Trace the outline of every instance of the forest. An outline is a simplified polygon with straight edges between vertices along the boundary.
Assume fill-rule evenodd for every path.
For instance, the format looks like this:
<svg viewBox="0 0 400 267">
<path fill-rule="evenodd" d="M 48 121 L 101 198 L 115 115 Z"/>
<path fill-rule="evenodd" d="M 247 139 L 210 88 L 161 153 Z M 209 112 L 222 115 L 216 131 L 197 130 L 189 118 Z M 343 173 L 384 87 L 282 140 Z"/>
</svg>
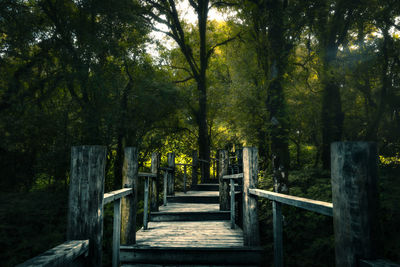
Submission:
<svg viewBox="0 0 400 267">
<path fill-rule="evenodd" d="M 124 148 L 133 146 L 139 148 L 139 169 L 149 170 L 151 152 L 159 152 L 165 166 L 167 152 L 175 152 L 177 162 L 189 163 L 194 149 L 205 163 L 216 157 L 218 149 L 234 150 L 246 146 L 258 147 L 259 157 L 259 188 L 331 202 L 330 159 L 330 143 L 337 141 L 372 141 L 377 143 L 378 151 L 380 217 L 384 257 L 400 264 L 400 235 L 396 229 L 400 221 L 400 1 L 394 0 L 137 0 L 0 0 L 0 266 L 13 266 L 39 254 L 65 240 L 65 230 L 71 147 L 78 145 L 102 145 L 107 147 L 106 191 L 121 188 Z M 284 240 L 285 266 L 334 266 L 334 249 L 332 219 L 284 206 Z M 271 202 L 260 200 L 261 240 L 267 256 L 272 259 Z M 104 247 L 110 246 L 112 217 L 105 217 Z M 206 179 L 213 175 L 213 170 L 207 162 L 199 175 Z M 104 265 L 110 265 L 105 248 Z M 106 214 L 112 214 L 112 207 L 106 208 Z M 177 179 L 182 179 L 183 174 L 178 170 Z"/>
</svg>

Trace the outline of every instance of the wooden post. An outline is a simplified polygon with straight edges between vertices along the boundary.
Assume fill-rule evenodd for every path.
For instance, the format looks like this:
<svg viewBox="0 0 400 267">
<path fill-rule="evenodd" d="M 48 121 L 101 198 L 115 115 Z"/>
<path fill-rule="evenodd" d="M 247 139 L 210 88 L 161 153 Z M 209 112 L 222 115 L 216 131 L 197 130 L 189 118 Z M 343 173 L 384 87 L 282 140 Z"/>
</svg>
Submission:
<svg viewBox="0 0 400 267">
<path fill-rule="evenodd" d="M 124 160 L 122 174 L 123 172 L 122 183 L 125 188 L 133 188 L 133 194 L 123 198 L 121 202 L 121 243 L 125 245 L 132 245 L 136 243 L 136 222 L 138 187 L 138 151 L 136 147 L 126 147 L 124 151 Z"/>
<path fill-rule="evenodd" d="M 192 155 L 192 187 L 195 187 L 198 183 L 198 154 L 196 150 L 193 150 Z"/>
<path fill-rule="evenodd" d="M 380 247 L 378 243 L 379 232 L 378 229 L 378 218 L 377 214 L 378 206 L 377 173 L 377 153 L 376 144 L 371 142 L 336 142 L 331 144 L 331 167 L 332 187 L 333 215 L 335 242 L 336 266 L 358 266 L 360 259 L 374 259 Z"/>
<path fill-rule="evenodd" d="M 230 209 L 231 215 L 230 213 L 231 223 L 231 229 L 235 229 L 235 188 L 234 179 L 230 179 Z"/>
<path fill-rule="evenodd" d="M 223 179 L 223 176 L 228 174 L 228 151 L 226 150 L 219 150 L 218 154 L 219 156 L 219 163 L 220 161 L 219 168 L 219 194 L 220 210 L 223 211 L 228 211 L 230 207 L 229 200 L 229 183 L 228 181 Z"/>
<path fill-rule="evenodd" d="M 118 267 L 120 263 L 119 259 L 120 249 L 120 240 L 121 220 L 121 198 L 117 198 L 119 199 L 114 200 L 114 212 L 113 229 L 113 233 L 112 254 L 112 266 L 114 267 Z"/>
<path fill-rule="evenodd" d="M 281 203 L 280 203 L 276 201 L 272 201 L 273 221 L 273 227 L 274 249 L 274 267 L 283 267 L 283 242 L 282 237 L 283 231 L 282 216 Z"/>
<path fill-rule="evenodd" d="M 183 187 L 184 193 L 186 193 L 186 189 L 187 177 L 187 165 L 184 165 L 184 176 Z"/>
<path fill-rule="evenodd" d="M 103 213 L 104 181 L 105 174 L 106 148 L 102 146 L 76 146 L 71 148 L 71 162 L 70 181 L 68 211 L 67 232 L 67 240 L 82 240 L 89 239 L 89 253 L 88 266 L 101 266 L 102 258 Z"/>
<path fill-rule="evenodd" d="M 159 185 L 158 174 L 158 170 L 160 163 L 160 157 L 158 153 L 154 152 L 153 154 L 152 152 L 151 163 L 151 172 L 156 174 L 157 176 L 156 178 L 152 178 L 151 191 L 151 195 L 150 210 L 153 211 L 159 211 Z"/>
<path fill-rule="evenodd" d="M 168 172 L 167 193 L 167 195 L 174 195 L 174 185 L 175 167 L 175 153 L 173 152 L 167 154 L 168 166 L 168 167 L 173 169 L 173 170 Z"/>
<path fill-rule="evenodd" d="M 147 230 L 148 222 L 148 214 L 149 190 L 149 177 L 145 177 L 144 188 L 144 200 L 143 217 L 143 224 L 144 230 Z"/>
<path fill-rule="evenodd" d="M 257 210 L 257 198 L 250 195 L 248 189 L 256 188 L 258 181 L 258 163 L 257 148 L 249 147 L 245 147 L 243 150 L 243 226 L 244 246 L 259 246 L 260 242 L 259 235 L 259 226 Z"/>
<path fill-rule="evenodd" d="M 163 205 L 166 206 L 167 206 L 167 192 L 168 176 L 168 171 L 164 170 L 163 188 L 164 189 L 163 192 Z"/>
</svg>

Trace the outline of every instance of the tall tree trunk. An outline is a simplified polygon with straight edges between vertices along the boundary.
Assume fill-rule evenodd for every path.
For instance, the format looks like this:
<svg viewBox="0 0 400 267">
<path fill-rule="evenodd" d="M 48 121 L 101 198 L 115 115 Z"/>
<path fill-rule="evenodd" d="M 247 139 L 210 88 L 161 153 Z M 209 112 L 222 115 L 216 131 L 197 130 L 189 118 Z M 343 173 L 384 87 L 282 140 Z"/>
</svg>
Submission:
<svg viewBox="0 0 400 267">
<path fill-rule="evenodd" d="M 323 85 L 322 100 L 322 111 L 321 115 L 322 123 L 322 150 L 321 154 L 322 164 L 324 169 L 330 169 L 330 143 L 341 140 L 343 129 L 344 114 L 342 111 L 342 106 L 340 90 L 340 86 L 335 75 L 334 68 L 334 61 L 336 60 L 337 50 L 338 49 L 337 45 L 330 44 L 324 47 L 324 55 L 322 56 L 323 62 L 323 76 L 322 81 Z"/>
<path fill-rule="evenodd" d="M 274 191 L 279 192 L 288 193 L 289 189 L 288 178 L 288 172 L 290 161 L 288 142 L 288 118 L 284 93 L 282 83 L 287 63 L 289 51 L 289 47 L 284 38 L 283 22 L 285 1 L 279 0 L 275 0 L 271 2 L 271 22 L 270 30 L 268 34 L 270 54 L 269 75 L 270 82 L 268 88 L 268 94 L 267 107 L 270 113 L 271 131 L 271 148 L 273 172 L 274 184 Z"/>
</svg>

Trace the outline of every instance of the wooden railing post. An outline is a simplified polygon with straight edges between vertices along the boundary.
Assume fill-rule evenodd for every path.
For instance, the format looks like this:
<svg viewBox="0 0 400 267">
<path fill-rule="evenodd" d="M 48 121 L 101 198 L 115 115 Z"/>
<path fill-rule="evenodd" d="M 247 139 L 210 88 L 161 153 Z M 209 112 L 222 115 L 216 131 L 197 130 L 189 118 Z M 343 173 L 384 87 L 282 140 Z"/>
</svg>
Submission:
<svg viewBox="0 0 400 267">
<path fill-rule="evenodd" d="M 101 266 L 102 260 L 102 246 L 103 224 L 103 207 L 104 185 L 106 154 L 106 148 L 102 146 L 76 146 L 71 148 L 71 166 L 68 209 L 67 236 L 67 240 L 82 240 L 89 239 L 89 249 L 88 266 Z"/>
<path fill-rule="evenodd" d="M 167 191 L 167 195 L 174 195 L 174 188 L 175 164 L 175 153 L 173 152 L 167 154 L 168 167 L 173 169 L 172 170 L 168 172 Z"/>
<path fill-rule="evenodd" d="M 133 188 L 133 194 L 128 196 L 124 197 L 121 202 L 121 243 L 125 245 L 132 245 L 136 243 L 136 214 L 137 210 L 138 182 L 138 151 L 136 147 L 126 147 L 124 151 L 123 175 L 123 179 L 122 184 L 127 188 Z"/>
<path fill-rule="evenodd" d="M 198 183 L 198 154 L 196 150 L 193 150 L 192 155 L 192 187 L 195 187 Z"/>
<path fill-rule="evenodd" d="M 282 238 L 283 230 L 282 216 L 281 203 L 276 201 L 272 201 L 273 223 L 273 228 L 274 250 L 274 267 L 283 267 L 283 242 Z"/>
<path fill-rule="evenodd" d="M 234 179 L 230 179 L 230 211 L 231 225 L 231 229 L 235 229 L 235 188 Z"/>
<path fill-rule="evenodd" d="M 163 177 L 164 178 L 163 181 L 163 205 L 166 206 L 167 206 L 167 192 L 168 176 L 168 171 L 164 170 Z"/>
<path fill-rule="evenodd" d="M 112 254 L 112 266 L 114 267 L 118 267 L 120 264 L 120 240 L 121 220 L 121 198 L 117 198 L 119 199 L 114 200 L 113 229 L 113 233 Z"/>
<path fill-rule="evenodd" d="M 377 217 L 378 201 L 377 178 L 377 152 L 375 143 L 367 142 L 336 142 L 331 144 L 331 167 L 332 187 L 333 215 L 335 242 L 336 266 L 358 266 L 359 259 L 372 259 L 377 256 L 376 253 L 379 249 L 378 238 L 379 234 Z"/>
<path fill-rule="evenodd" d="M 249 147 L 245 147 L 243 150 L 243 226 L 244 246 L 259 246 L 260 242 L 259 233 L 259 226 L 257 208 L 257 198 L 249 194 L 249 189 L 257 188 L 258 178 L 258 154 L 257 148 Z"/>
<path fill-rule="evenodd" d="M 154 152 L 153 154 L 152 152 L 151 163 L 151 172 L 156 174 L 157 176 L 156 178 L 152 178 L 151 191 L 151 195 L 150 210 L 153 211 L 158 211 L 159 209 L 159 188 L 158 171 L 160 163 L 160 158 L 159 153 Z"/>
<path fill-rule="evenodd" d="M 229 198 L 229 180 L 225 180 L 224 181 L 223 176 L 228 174 L 228 151 L 226 150 L 220 150 L 218 151 L 219 163 L 219 196 L 220 210 L 223 211 L 227 211 L 230 209 Z"/>
<path fill-rule="evenodd" d="M 184 165 L 184 174 L 183 189 L 184 193 L 186 193 L 186 189 L 187 177 L 187 165 Z"/>
<path fill-rule="evenodd" d="M 147 230 L 148 222 L 148 214 L 149 190 L 149 177 L 145 177 L 144 188 L 144 200 L 143 217 L 143 226 L 144 230 Z"/>
</svg>

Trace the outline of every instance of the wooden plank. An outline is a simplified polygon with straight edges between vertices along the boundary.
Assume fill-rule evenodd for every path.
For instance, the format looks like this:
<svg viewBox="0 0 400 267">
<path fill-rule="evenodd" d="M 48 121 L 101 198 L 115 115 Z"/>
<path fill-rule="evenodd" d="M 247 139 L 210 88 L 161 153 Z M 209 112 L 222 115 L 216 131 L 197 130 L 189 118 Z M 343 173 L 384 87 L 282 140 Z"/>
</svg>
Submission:
<svg viewBox="0 0 400 267">
<path fill-rule="evenodd" d="M 232 177 L 230 180 L 230 212 L 231 228 L 234 229 L 235 227 L 235 187 L 234 180 Z"/>
<path fill-rule="evenodd" d="M 157 174 L 153 173 L 139 172 L 138 175 L 140 177 L 146 177 L 144 178 L 148 177 L 157 178 Z"/>
<path fill-rule="evenodd" d="M 243 173 L 241 173 L 237 174 L 225 175 L 221 178 L 229 180 L 232 179 L 242 179 L 243 177 Z"/>
<path fill-rule="evenodd" d="M 150 220 L 153 222 L 164 221 L 209 221 L 224 220 L 228 220 L 230 215 L 229 211 L 224 211 L 202 212 L 198 212 L 188 211 L 184 212 L 181 211 L 177 212 L 152 212 L 150 215 Z"/>
<path fill-rule="evenodd" d="M 109 192 L 104 194 L 104 199 L 103 203 L 104 205 L 114 201 L 115 200 L 122 198 L 131 194 L 133 194 L 133 189 L 131 188 L 126 188 L 122 189 Z"/>
<path fill-rule="evenodd" d="M 144 229 L 147 229 L 148 225 L 148 214 L 149 190 L 149 177 L 146 177 L 144 184 L 144 200 L 143 217 L 143 225 Z"/>
<path fill-rule="evenodd" d="M 169 203 L 168 206 L 161 206 L 160 209 L 161 212 L 212 212 L 219 211 L 219 204 L 214 204 L 194 203 Z"/>
<path fill-rule="evenodd" d="M 158 170 L 160 163 L 160 154 L 155 152 L 153 152 L 151 158 L 151 172 L 156 175 L 155 176 L 151 181 L 151 191 L 150 206 L 150 210 L 153 211 L 158 211 L 159 209 L 159 186 L 160 182 L 159 179 L 154 179 L 159 177 L 158 176 Z"/>
<path fill-rule="evenodd" d="M 367 142 L 337 142 L 331 144 L 331 164 L 333 212 L 333 216 L 335 243 L 336 266 L 357 266 L 359 259 L 375 259 L 381 246 L 379 242 L 379 228 L 378 213 L 379 201 L 377 185 L 377 149 L 375 143 Z"/>
<path fill-rule="evenodd" d="M 332 216 L 333 204 L 328 202 L 318 201 L 300 197 L 292 196 L 284 194 L 258 189 L 250 189 L 249 192 L 253 195 L 265 198 L 285 204 L 293 206 L 311 211 L 328 216 Z"/>
<path fill-rule="evenodd" d="M 103 211 L 104 185 L 106 158 L 106 148 L 102 146 L 76 146 L 71 148 L 71 169 L 69 195 L 68 210 L 67 233 L 67 240 L 84 240 L 89 239 L 91 244 L 89 250 L 90 257 L 88 266 L 101 266 L 102 258 Z"/>
<path fill-rule="evenodd" d="M 168 153 L 167 156 L 168 167 L 172 169 L 172 171 L 168 172 L 167 187 L 167 195 L 174 195 L 175 173 L 174 175 L 175 165 L 175 154 L 173 151 L 172 153 Z"/>
<path fill-rule="evenodd" d="M 124 152 L 124 160 L 122 174 L 123 174 L 122 178 L 124 187 L 133 188 L 133 194 L 122 198 L 121 203 L 121 243 L 130 245 L 135 244 L 136 240 L 136 216 L 138 192 L 139 181 L 138 180 L 138 152 L 137 148 L 133 147 L 125 147 Z"/>
<path fill-rule="evenodd" d="M 121 200 L 120 198 L 115 200 L 114 204 L 113 225 L 113 233 L 112 254 L 112 266 L 114 267 L 118 267 L 120 263 L 119 261 L 120 255 L 120 240 L 121 220 Z"/>
<path fill-rule="evenodd" d="M 230 209 L 229 198 L 229 190 L 228 181 L 223 179 L 224 176 L 227 175 L 228 171 L 228 151 L 226 150 L 220 150 L 218 151 L 219 163 L 219 194 L 220 210 L 223 211 L 227 211 Z"/>
<path fill-rule="evenodd" d="M 72 241 L 67 241 L 43 253 L 42 254 L 16 266 L 17 267 L 31 267 L 35 266 L 49 267 L 68 266 L 72 263 L 79 257 L 87 253 L 89 249 L 89 240 L 70 240 Z"/>
<path fill-rule="evenodd" d="M 250 195 L 250 190 L 257 187 L 258 179 L 258 153 L 257 148 L 249 147 L 245 147 L 243 150 L 243 192 L 242 196 L 243 198 L 242 202 L 243 208 L 243 224 L 244 244 L 247 246 L 258 246 L 260 243 L 259 230 L 259 226 L 257 210 L 257 199 Z"/>
</svg>

